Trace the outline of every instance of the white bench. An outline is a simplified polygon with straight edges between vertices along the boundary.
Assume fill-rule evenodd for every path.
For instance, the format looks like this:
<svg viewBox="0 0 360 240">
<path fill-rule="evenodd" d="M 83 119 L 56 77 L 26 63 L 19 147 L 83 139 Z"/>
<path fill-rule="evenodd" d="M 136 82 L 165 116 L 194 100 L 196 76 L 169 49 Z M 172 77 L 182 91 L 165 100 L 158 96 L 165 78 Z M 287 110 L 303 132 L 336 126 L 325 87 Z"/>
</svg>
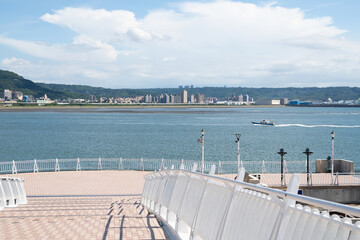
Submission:
<svg viewBox="0 0 360 240">
<path fill-rule="evenodd" d="M 7 177 L 3 178 L 0 178 L 0 210 L 1 210 L 5 207 L 15 207 L 19 204 L 26 204 L 27 200 L 25 191 L 23 183 L 23 179 L 19 178 L 12 178 Z"/>
<path fill-rule="evenodd" d="M 360 239 L 360 222 L 355 222 L 347 217 L 341 217 L 334 214 L 330 216 L 328 209 L 356 217 L 360 217 L 360 209 L 313 198 L 297 195 L 298 185 L 298 176 L 294 176 L 287 192 L 223 178 L 180 170 L 168 170 L 150 174 L 145 177 L 145 182 L 141 203 L 161 221 L 173 239 L 192 239 L 197 240 L 204 239 L 277 239 L 281 240 L 290 239 Z"/>
</svg>

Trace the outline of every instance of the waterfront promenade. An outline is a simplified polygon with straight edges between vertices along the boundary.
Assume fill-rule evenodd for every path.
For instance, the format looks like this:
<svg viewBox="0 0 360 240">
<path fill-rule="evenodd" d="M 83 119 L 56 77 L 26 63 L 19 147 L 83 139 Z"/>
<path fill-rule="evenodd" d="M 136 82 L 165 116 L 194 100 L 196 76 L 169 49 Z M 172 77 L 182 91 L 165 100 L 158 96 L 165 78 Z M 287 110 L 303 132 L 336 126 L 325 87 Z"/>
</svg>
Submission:
<svg viewBox="0 0 360 240">
<path fill-rule="evenodd" d="M 146 210 L 140 204 L 140 197 L 144 183 L 144 176 L 149 172 L 135 171 L 70 171 L 64 172 L 23 173 L 15 175 L 23 178 L 28 198 L 28 204 L 18 206 L 14 208 L 4 208 L 0 213 L 0 239 L 166 239 L 166 235 L 153 215 L 148 215 Z"/>
</svg>

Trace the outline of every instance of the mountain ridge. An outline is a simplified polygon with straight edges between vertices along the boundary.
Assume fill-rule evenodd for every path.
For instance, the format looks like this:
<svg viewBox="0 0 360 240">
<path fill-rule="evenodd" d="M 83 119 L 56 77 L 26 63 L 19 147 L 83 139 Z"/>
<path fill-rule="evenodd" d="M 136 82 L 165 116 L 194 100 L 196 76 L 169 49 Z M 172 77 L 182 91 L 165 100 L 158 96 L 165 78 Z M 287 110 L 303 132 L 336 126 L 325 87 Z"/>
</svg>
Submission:
<svg viewBox="0 0 360 240">
<path fill-rule="evenodd" d="M 80 98 L 87 98 L 91 95 L 98 97 L 129 97 L 139 95 L 152 95 L 157 96 L 161 94 L 178 94 L 185 89 L 177 88 L 159 88 L 137 89 L 115 89 L 99 87 L 93 87 L 85 85 L 50 84 L 46 83 L 37 83 L 27 79 L 11 71 L 0 70 L 0 91 L 7 89 L 14 91 L 20 91 L 27 95 L 32 95 L 37 98 L 46 94 L 53 99 Z M 334 100 L 355 100 L 360 98 L 360 87 L 344 87 L 324 87 L 322 88 L 314 87 L 294 88 L 296 87 L 276 88 L 260 88 L 238 87 L 213 87 L 187 88 L 188 94 L 203 94 L 207 97 L 215 97 L 219 99 L 225 99 L 235 95 L 248 95 L 256 100 L 275 99 L 286 98 L 290 99 L 311 100 L 326 100 L 331 97 Z"/>
</svg>

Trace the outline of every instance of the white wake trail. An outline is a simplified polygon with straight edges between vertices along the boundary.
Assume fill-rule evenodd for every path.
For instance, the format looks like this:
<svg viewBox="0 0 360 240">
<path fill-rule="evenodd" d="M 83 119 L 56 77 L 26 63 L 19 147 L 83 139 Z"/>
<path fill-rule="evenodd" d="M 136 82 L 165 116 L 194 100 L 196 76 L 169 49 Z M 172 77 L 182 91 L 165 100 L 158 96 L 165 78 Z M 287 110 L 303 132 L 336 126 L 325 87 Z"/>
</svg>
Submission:
<svg viewBox="0 0 360 240">
<path fill-rule="evenodd" d="M 297 124 L 279 124 L 275 126 L 278 127 L 304 127 L 308 128 L 323 127 L 340 128 L 360 128 L 360 125 L 313 125 Z"/>
</svg>

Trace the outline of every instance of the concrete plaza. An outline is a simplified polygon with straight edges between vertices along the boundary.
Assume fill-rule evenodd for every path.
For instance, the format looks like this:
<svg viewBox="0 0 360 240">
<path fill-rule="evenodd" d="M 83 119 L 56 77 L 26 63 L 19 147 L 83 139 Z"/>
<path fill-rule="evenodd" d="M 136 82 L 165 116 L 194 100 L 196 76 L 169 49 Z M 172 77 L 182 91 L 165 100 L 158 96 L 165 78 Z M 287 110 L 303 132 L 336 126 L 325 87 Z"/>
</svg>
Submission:
<svg viewBox="0 0 360 240">
<path fill-rule="evenodd" d="M 144 176 L 148 172 L 132 171 L 82 171 L 80 172 L 50 172 L 17 174 L 16 176 L 23 178 L 28 198 L 28 204 L 18 206 L 14 208 L 4 208 L 0 213 L 0 239 L 166 239 L 166 235 L 153 215 L 148 215 L 146 210 L 140 204 L 140 198 L 144 182 Z"/>
</svg>

